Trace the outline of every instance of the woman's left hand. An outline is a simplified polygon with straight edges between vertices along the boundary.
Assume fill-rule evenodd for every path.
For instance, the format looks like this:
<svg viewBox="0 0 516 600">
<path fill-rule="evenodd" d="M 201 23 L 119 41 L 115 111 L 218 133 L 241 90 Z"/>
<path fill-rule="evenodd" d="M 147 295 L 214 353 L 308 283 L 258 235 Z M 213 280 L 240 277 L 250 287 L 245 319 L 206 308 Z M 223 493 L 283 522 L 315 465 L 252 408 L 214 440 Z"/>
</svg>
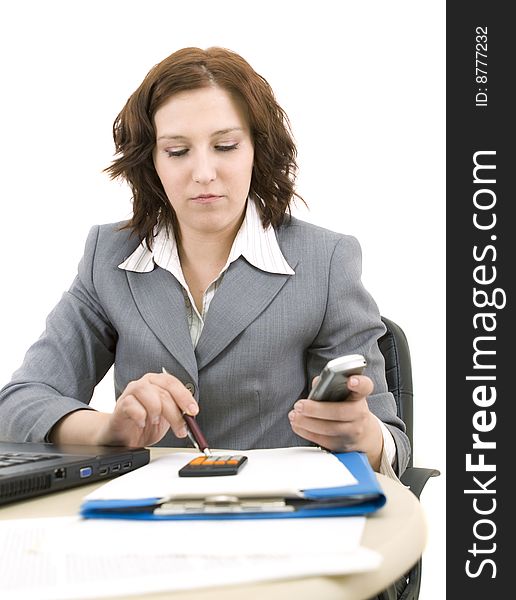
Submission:
<svg viewBox="0 0 516 600">
<path fill-rule="evenodd" d="M 348 381 L 348 387 L 351 392 L 343 402 L 327 402 L 303 399 L 297 401 L 288 416 L 293 430 L 298 435 L 332 452 L 360 451 L 366 453 L 373 470 L 379 470 L 383 448 L 383 436 L 379 421 L 370 411 L 368 407 L 367 398 L 373 391 L 373 382 L 369 377 L 361 375 L 352 375 Z"/>
</svg>

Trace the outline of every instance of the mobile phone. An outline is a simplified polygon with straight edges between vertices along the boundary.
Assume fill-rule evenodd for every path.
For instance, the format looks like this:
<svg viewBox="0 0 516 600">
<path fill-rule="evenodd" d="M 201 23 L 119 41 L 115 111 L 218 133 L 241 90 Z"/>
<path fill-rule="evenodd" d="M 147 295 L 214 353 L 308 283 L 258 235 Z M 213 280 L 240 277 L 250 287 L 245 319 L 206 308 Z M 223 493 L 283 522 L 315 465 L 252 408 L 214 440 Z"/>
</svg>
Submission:
<svg viewBox="0 0 516 600">
<path fill-rule="evenodd" d="M 339 357 L 329 361 L 323 369 L 316 384 L 312 389 L 308 397 L 310 399 L 321 401 L 343 401 L 350 392 L 347 386 L 348 377 L 352 375 L 358 375 L 362 373 L 366 365 L 365 359 L 362 355 L 356 354 L 340 356 Z"/>
</svg>

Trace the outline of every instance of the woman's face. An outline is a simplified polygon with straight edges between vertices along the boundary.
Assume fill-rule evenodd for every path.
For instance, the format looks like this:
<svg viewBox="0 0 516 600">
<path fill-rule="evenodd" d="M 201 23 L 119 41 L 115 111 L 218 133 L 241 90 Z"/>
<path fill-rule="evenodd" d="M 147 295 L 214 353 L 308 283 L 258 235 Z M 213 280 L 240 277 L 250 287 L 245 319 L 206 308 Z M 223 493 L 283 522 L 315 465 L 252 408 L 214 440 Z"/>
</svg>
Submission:
<svg viewBox="0 0 516 600">
<path fill-rule="evenodd" d="M 153 156 L 155 168 L 170 202 L 177 216 L 182 237 L 189 234 L 236 233 L 242 219 L 251 180 L 254 152 L 249 125 L 244 107 L 223 89 L 215 86 L 175 94 L 156 111 L 154 118 L 156 134 L 156 145 Z"/>
</svg>

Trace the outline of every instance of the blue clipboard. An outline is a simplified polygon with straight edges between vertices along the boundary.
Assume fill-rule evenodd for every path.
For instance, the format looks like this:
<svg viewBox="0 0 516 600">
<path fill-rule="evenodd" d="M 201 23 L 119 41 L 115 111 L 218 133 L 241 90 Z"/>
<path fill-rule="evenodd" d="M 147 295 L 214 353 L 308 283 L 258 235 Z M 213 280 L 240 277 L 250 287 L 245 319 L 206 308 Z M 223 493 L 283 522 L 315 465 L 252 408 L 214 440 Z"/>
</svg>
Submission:
<svg viewBox="0 0 516 600">
<path fill-rule="evenodd" d="M 386 497 L 364 453 L 358 452 L 334 454 L 349 470 L 357 480 L 357 484 L 340 487 L 309 489 L 303 490 L 303 500 L 286 501 L 288 508 L 269 510 L 266 500 L 257 511 L 249 508 L 242 512 L 234 511 L 225 513 L 223 509 L 217 512 L 196 512 L 192 509 L 181 512 L 167 512 L 164 500 L 160 498 L 148 498 L 125 500 L 87 500 L 80 506 L 80 515 L 84 518 L 110 519 L 153 520 L 200 520 L 212 519 L 222 520 L 329 517 L 366 515 L 376 511 L 386 503 Z"/>
</svg>

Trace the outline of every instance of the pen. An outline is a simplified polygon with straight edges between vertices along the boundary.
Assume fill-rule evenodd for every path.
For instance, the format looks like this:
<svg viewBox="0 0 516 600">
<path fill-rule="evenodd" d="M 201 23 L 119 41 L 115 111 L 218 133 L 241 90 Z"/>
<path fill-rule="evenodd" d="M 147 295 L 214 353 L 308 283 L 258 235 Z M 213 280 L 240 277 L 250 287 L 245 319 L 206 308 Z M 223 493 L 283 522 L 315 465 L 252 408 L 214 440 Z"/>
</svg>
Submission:
<svg viewBox="0 0 516 600">
<path fill-rule="evenodd" d="M 209 448 L 206 440 L 201 430 L 198 425 L 194 416 L 190 415 L 185 412 L 184 411 L 182 415 L 184 419 L 186 424 L 187 434 L 189 438 L 192 443 L 199 451 L 204 453 L 207 457 L 211 456 L 211 452 Z M 169 374 L 164 367 L 162 367 L 162 373 Z"/>
</svg>

